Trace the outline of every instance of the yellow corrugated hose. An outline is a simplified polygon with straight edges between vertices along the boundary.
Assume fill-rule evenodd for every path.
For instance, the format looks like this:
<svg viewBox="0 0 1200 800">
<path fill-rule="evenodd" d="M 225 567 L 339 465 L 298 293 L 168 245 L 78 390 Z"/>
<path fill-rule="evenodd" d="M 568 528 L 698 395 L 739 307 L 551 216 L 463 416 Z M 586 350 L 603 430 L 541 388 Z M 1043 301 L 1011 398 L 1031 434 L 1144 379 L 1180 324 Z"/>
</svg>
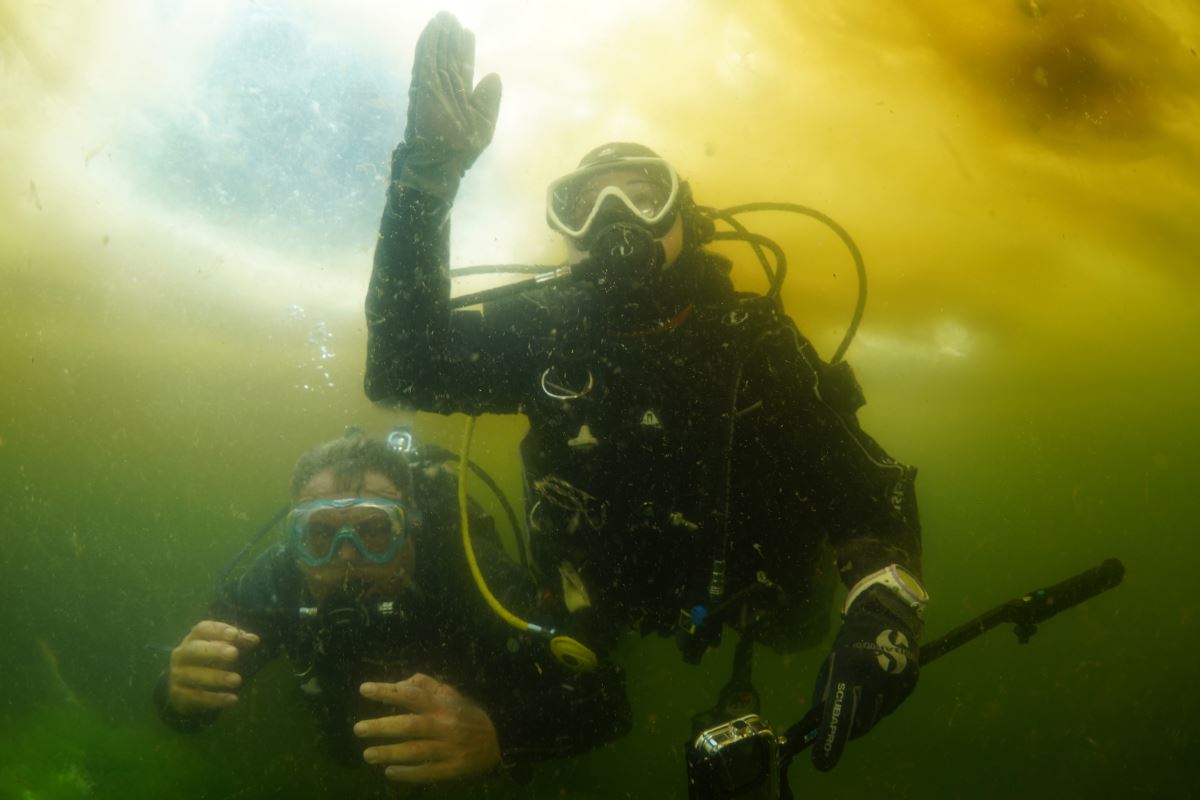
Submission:
<svg viewBox="0 0 1200 800">
<path fill-rule="evenodd" d="M 466 423 L 460 457 L 458 475 L 458 497 L 460 512 L 460 526 L 464 550 L 472 576 L 481 595 L 488 606 L 508 624 L 521 631 L 550 638 L 550 650 L 557 660 L 565 666 L 575 671 L 587 671 L 595 668 L 598 662 L 596 654 L 580 642 L 570 637 L 558 635 L 553 631 L 521 619 L 504 607 L 489 589 L 478 565 L 470 539 L 469 526 L 469 508 L 467 490 L 467 477 L 470 447 L 476 418 L 470 415 Z"/>
</svg>

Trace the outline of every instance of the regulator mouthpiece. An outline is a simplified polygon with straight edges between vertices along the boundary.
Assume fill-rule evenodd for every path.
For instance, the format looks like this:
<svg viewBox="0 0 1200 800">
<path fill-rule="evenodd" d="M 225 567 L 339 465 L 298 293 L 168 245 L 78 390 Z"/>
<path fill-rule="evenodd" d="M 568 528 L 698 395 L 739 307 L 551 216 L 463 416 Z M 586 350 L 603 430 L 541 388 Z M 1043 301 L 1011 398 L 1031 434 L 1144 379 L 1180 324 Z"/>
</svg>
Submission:
<svg viewBox="0 0 1200 800">
<path fill-rule="evenodd" d="M 631 288 L 641 288 L 652 282 L 661 272 L 666 259 L 664 247 L 650 232 L 639 226 L 623 222 L 617 222 L 607 226 L 597 233 L 588 248 L 589 258 L 578 267 L 583 277 L 591 281 L 605 294 L 616 294 Z"/>
</svg>

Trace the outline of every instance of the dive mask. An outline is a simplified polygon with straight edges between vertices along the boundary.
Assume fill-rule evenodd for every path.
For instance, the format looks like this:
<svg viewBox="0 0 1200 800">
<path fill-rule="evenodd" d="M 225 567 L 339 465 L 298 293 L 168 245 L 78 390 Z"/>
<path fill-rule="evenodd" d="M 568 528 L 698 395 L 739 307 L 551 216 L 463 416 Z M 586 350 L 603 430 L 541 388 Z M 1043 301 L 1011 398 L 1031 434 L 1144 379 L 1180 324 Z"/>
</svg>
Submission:
<svg viewBox="0 0 1200 800">
<path fill-rule="evenodd" d="M 582 167 L 552 182 L 547 192 L 547 220 L 553 229 L 576 241 L 587 241 L 590 233 L 616 216 L 644 226 L 656 237 L 664 235 L 674 222 L 680 195 L 680 183 L 677 172 L 662 158 L 639 156 L 609 159 Z"/>
<path fill-rule="evenodd" d="M 348 498 L 344 499 L 318 499 L 299 504 L 292 509 L 287 518 L 288 545 L 295 557 L 310 567 L 323 567 L 330 563 L 343 542 L 352 544 L 366 561 L 375 564 L 385 564 L 397 554 L 408 536 L 410 522 L 408 509 L 402 501 L 383 498 Z"/>
</svg>

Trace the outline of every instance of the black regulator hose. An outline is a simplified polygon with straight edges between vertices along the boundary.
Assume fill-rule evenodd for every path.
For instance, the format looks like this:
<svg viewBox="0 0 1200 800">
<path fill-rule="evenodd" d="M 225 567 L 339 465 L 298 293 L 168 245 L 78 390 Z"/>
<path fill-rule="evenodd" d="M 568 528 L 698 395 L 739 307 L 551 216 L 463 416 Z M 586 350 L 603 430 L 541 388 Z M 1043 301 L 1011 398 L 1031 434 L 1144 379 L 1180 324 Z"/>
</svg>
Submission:
<svg viewBox="0 0 1200 800">
<path fill-rule="evenodd" d="M 726 213 L 719 209 L 703 206 L 697 206 L 696 211 L 702 216 L 713 222 L 719 220 L 726 223 L 742 236 L 738 237 L 722 236 L 723 239 L 739 239 L 749 242 L 767 278 L 769 287 L 768 296 L 773 294 L 777 295 L 782 286 L 782 281 L 777 279 L 776 272 L 772 267 L 760 243 L 743 238 L 751 233 L 735 216 Z M 698 243 L 701 245 L 718 238 L 714 233 L 711 232 Z"/>
<path fill-rule="evenodd" d="M 713 233 L 710 240 L 723 241 L 744 241 L 751 245 L 768 279 L 769 285 L 767 296 L 778 300 L 787 274 L 787 260 L 782 248 L 768 237 L 752 233 L 735 218 L 738 214 L 762 211 L 780 211 L 800 214 L 817 220 L 832 230 L 842 241 L 851 254 L 857 272 L 858 290 L 855 308 L 842 340 L 830 360 L 831 365 L 841 361 L 857 333 L 864 314 L 868 294 L 866 268 L 861 253 L 853 239 L 843 227 L 826 214 L 810 207 L 793 203 L 768 201 L 743 204 L 721 209 L 697 206 L 696 211 L 714 221 L 719 220 L 729 225 L 734 231 Z M 449 307 L 455 309 L 517 295 L 546 284 L 568 278 L 577 278 L 591 272 L 595 258 L 576 265 L 485 265 L 456 268 L 450 271 L 451 278 L 487 274 L 530 274 L 532 278 L 452 298 Z M 775 260 L 774 267 L 770 263 L 763 248 L 770 250 Z"/>
<path fill-rule="evenodd" d="M 754 247 L 759 256 L 770 283 L 770 287 L 767 293 L 767 297 L 778 298 L 787 272 L 787 260 L 783 249 L 771 239 L 765 236 L 749 232 L 739 223 L 735 232 L 715 232 L 712 237 L 712 241 L 744 241 Z M 775 265 L 773 270 L 769 265 L 762 250 L 763 246 L 769 249 L 774 257 Z"/>
<path fill-rule="evenodd" d="M 523 529 L 513 506 L 495 479 L 473 460 L 468 460 L 467 466 L 488 488 L 499 503 L 512 530 L 521 566 L 528 567 L 529 561 Z M 447 449 L 434 445 L 426 444 L 421 449 L 422 454 L 428 461 L 441 462 L 456 462 L 459 457 Z"/>
<path fill-rule="evenodd" d="M 552 265 L 504 264 L 496 265 L 475 265 L 451 268 L 450 273 L 451 279 L 468 276 L 477 275 L 502 274 L 539 274 L 556 268 Z"/>
<path fill-rule="evenodd" d="M 227 583 L 228 577 L 236 566 L 254 546 L 258 544 L 288 513 L 292 508 L 291 504 L 287 503 L 277 509 L 273 515 L 259 527 L 254 534 L 223 567 L 217 574 L 215 579 L 216 593 L 217 598 L 223 598 Z"/>
<path fill-rule="evenodd" d="M 855 308 L 850 322 L 840 344 L 830 360 L 831 364 L 836 363 L 842 359 L 855 336 L 863 316 L 867 299 L 867 278 L 865 266 L 862 256 L 854 240 L 843 227 L 827 215 L 813 208 L 794 203 L 778 202 L 755 202 L 707 212 L 713 217 L 728 222 L 729 218 L 742 213 L 762 211 L 781 211 L 800 214 L 815 219 L 830 228 L 842 241 L 848 249 L 855 264 L 859 286 Z M 760 250 L 755 249 L 770 277 L 770 272 Z M 782 286 L 784 275 L 777 275 L 773 285 Z"/>
</svg>

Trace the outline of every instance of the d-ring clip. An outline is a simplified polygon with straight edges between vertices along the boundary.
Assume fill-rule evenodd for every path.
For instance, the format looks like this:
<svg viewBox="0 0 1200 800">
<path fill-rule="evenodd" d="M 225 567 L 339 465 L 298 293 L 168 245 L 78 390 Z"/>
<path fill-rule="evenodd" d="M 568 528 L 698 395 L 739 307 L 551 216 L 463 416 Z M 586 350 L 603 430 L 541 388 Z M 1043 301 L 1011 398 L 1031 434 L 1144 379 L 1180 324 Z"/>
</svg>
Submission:
<svg viewBox="0 0 1200 800">
<path fill-rule="evenodd" d="M 595 386 L 594 376 L 590 369 L 587 372 L 587 378 L 584 387 L 577 390 L 566 387 L 556 382 L 550 378 L 551 366 L 542 373 L 540 380 L 540 387 L 548 397 L 559 400 L 573 400 L 582 398 L 591 392 Z"/>
</svg>

